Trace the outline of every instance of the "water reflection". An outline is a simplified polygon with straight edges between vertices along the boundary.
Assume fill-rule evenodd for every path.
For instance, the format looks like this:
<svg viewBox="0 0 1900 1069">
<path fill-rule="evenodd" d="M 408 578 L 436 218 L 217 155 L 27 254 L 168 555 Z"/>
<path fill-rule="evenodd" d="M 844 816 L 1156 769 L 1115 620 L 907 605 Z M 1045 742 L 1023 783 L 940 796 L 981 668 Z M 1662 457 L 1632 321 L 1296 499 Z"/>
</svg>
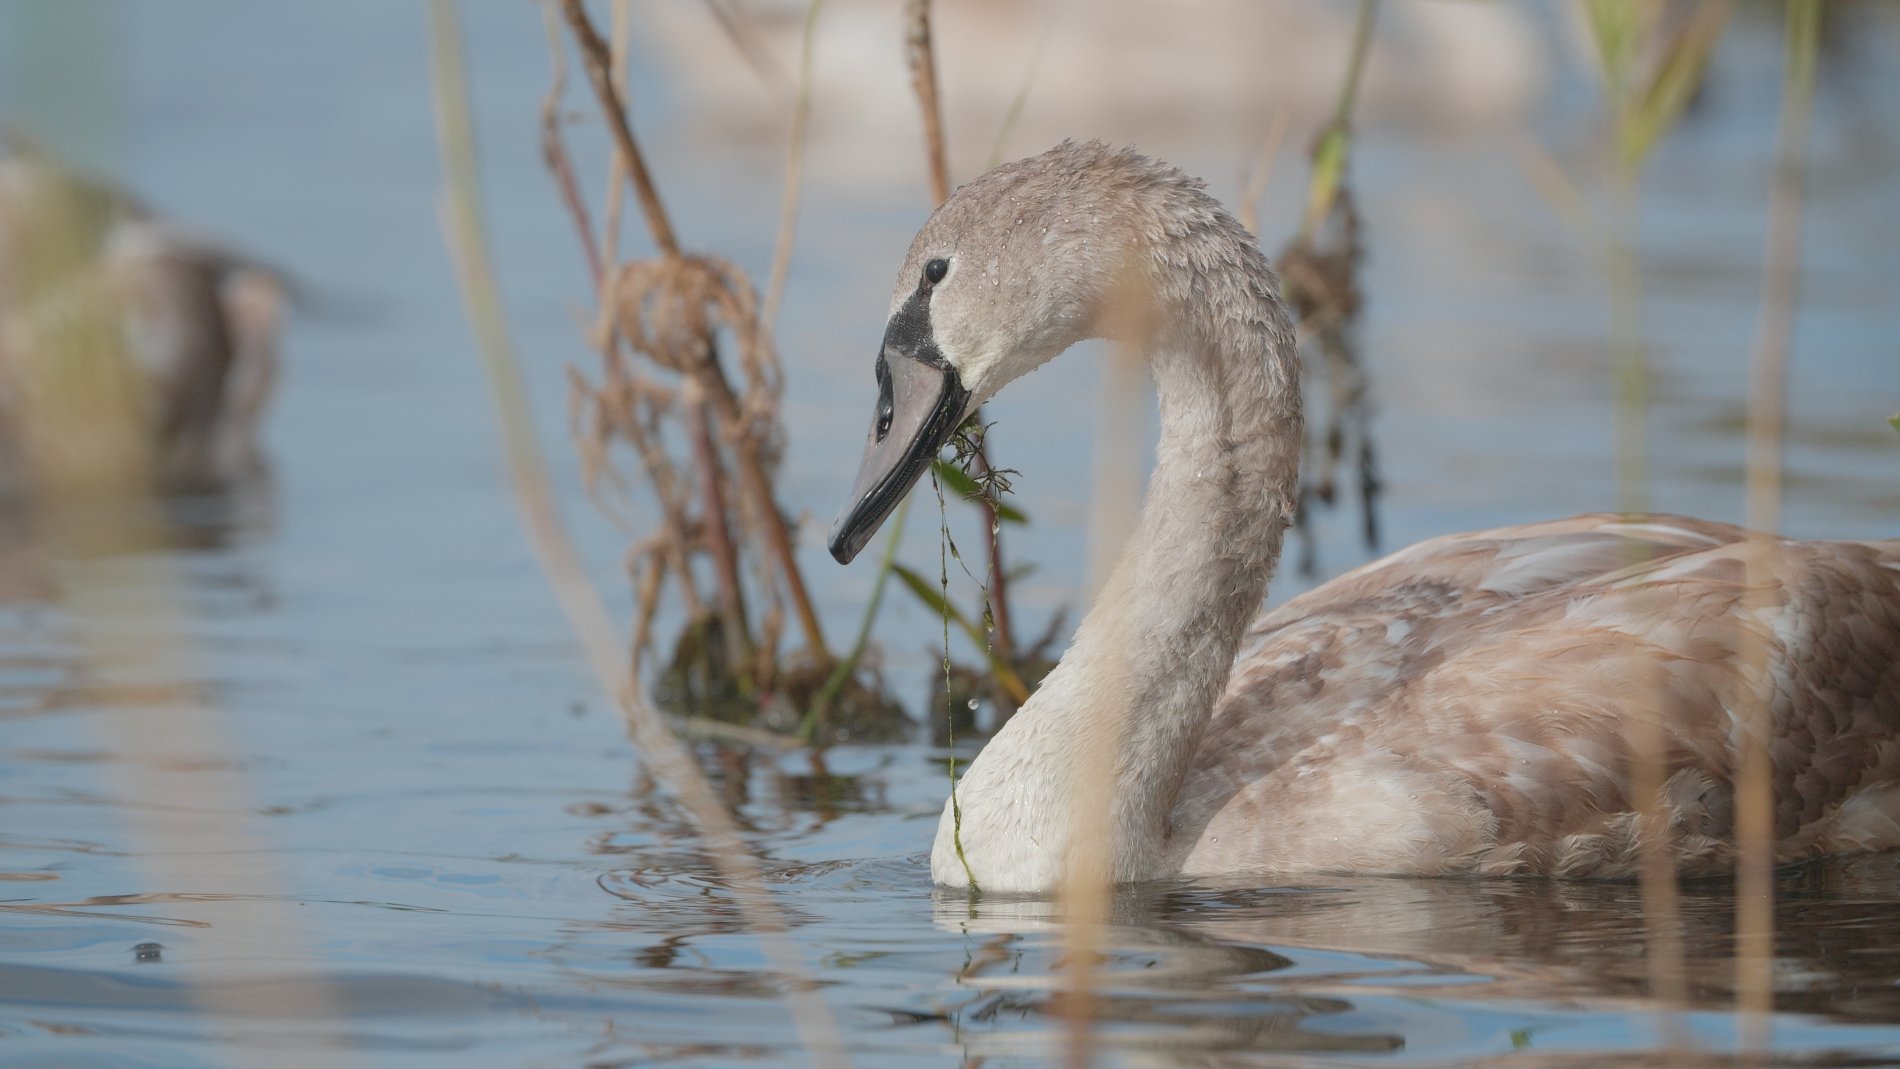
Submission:
<svg viewBox="0 0 1900 1069">
<path fill-rule="evenodd" d="M 1515 1054 L 1586 1063 L 1611 1051 L 1652 1052 L 1682 1043 L 1658 1064 L 1683 1064 L 1734 1052 L 1734 889 L 1722 880 L 1685 885 L 1673 933 L 1685 948 L 1686 1005 L 1670 1007 L 1653 998 L 1646 945 L 1659 932 L 1634 884 L 1353 878 L 1273 889 L 1196 880 L 1150 885 L 1120 893 L 1100 942 L 1092 1017 L 1101 1049 L 1149 1064 L 1190 1065 L 1271 1064 L 1290 1055 L 1438 1062 Z M 794 854 L 836 855 L 866 824 L 910 816 L 907 826 L 928 830 L 931 777 L 916 774 L 942 757 L 918 749 L 840 776 L 803 757 L 770 758 L 703 749 L 702 759 L 741 803 L 755 847 L 769 860 L 764 880 L 836 1011 L 909 1048 L 945 1042 L 968 1060 L 1059 1057 L 1069 1041 L 1069 931 L 1056 901 L 931 893 L 925 858 L 801 863 Z M 598 886 L 624 904 L 607 919 L 578 927 L 550 956 L 583 982 L 756 1001 L 808 980 L 763 969 L 732 889 L 691 846 L 685 819 L 650 795 L 602 817 L 620 826 L 589 841 L 591 851 L 634 862 L 601 875 Z M 1811 1065 L 1846 1047 L 1900 1054 L 1900 946 L 1892 943 L 1892 903 L 1900 897 L 1900 859 L 1883 855 L 1785 871 L 1777 882 L 1777 1051 Z"/>
<path fill-rule="evenodd" d="M 193 615 L 242 616 L 270 606 L 275 595 L 243 556 L 232 551 L 272 531 L 276 520 L 276 494 L 269 474 L 259 471 L 214 488 L 159 496 L 159 547 L 136 539 L 101 539 L 99 546 L 122 545 L 125 554 L 75 560 L 46 543 L 29 503 L 16 500 L 0 503 L 0 720 L 66 711 L 113 709 L 134 711 L 181 703 L 206 704 L 214 687 L 191 665 L 160 666 L 159 674 L 89 659 L 75 647 L 69 620 L 60 599 L 81 585 L 130 607 L 185 594 Z M 132 531 L 141 520 L 99 508 L 88 520 L 97 527 Z M 180 572 L 190 581 L 185 589 L 172 588 Z"/>
<path fill-rule="evenodd" d="M 1687 887 L 1676 924 L 1686 949 L 1690 999 L 1681 1019 L 1648 996 L 1645 920 L 1634 885 L 1354 879 L 1330 886 L 1261 890 L 1192 884 L 1150 888 L 1120 897 L 1103 943 L 1098 1015 L 1111 1044 L 1120 1046 L 1130 1023 L 1158 1030 L 1181 1064 L 1209 1064 L 1200 1055 L 1222 1050 L 1319 1052 L 1401 1050 L 1425 1056 L 1453 1041 L 1445 1032 L 1475 1026 L 1474 1006 L 1506 1007 L 1525 1024 L 1512 1046 L 1531 1045 L 1538 1021 L 1555 1016 L 1600 1016 L 1615 1025 L 1596 1029 L 1605 1040 L 1624 1030 L 1665 1038 L 1673 1026 L 1703 1048 L 1733 1047 L 1733 892 L 1723 883 Z M 1852 1039 L 1900 1052 L 1900 1029 L 1895 1028 L 1900 951 L 1875 934 L 1891 927 L 1890 899 L 1900 885 L 1900 861 L 1877 858 L 1786 872 L 1777 887 L 1777 1038 L 1784 1054 L 1814 1027 L 1803 1015 L 1869 1027 Z M 986 1013 L 962 1019 L 960 1037 L 972 1053 L 996 1053 L 1019 1042 L 1015 1035 L 971 1037 L 972 1025 L 997 1019 L 990 1007 L 1008 1005 L 1014 1031 L 1031 1018 L 1053 1033 L 1062 1015 L 1062 923 L 1048 901 L 977 901 L 939 894 L 934 915 L 940 927 L 968 935 L 976 951 L 956 982 L 980 993 L 967 1004 Z M 1436 1014 L 1395 1013 L 1395 999 L 1460 1002 Z M 1317 1034 L 1303 1026 L 1331 1018 Z"/>
<path fill-rule="evenodd" d="M 129 177 L 181 217 L 250 237 L 319 284 L 374 293 L 388 313 L 343 330 L 301 318 L 272 438 L 279 477 L 167 500 L 165 567 L 178 576 L 193 665 L 180 698 L 218 697 L 236 744 L 223 754 L 180 741 L 149 680 L 86 671 L 61 622 L 55 579 L 22 516 L 0 522 L 0 1037 L 8 1063 L 281 1064 L 288 1051 L 350 1052 L 367 1063 L 603 1064 L 807 1062 L 782 995 L 817 983 L 861 1066 L 1050 1063 L 1064 1056 L 1064 926 L 1050 903 L 933 899 L 923 858 L 946 788 L 941 752 L 904 747 L 834 749 L 824 760 L 709 747 L 700 751 L 759 852 L 807 976 L 770 968 L 682 813 L 638 776 L 618 720 L 595 695 L 504 502 L 488 408 L 431 210 L 438 181 L 416 13 L 359 0 L 324 5 L 125 6 L 126 92 Z M 1100 1064 L 1692 1064 L 1662 1044 L 1668 1017 L 1648 994 L 1644 927 L 1632 887 L 1365 880 L 1277 890 L 1170 884 L 1124 897 L 1105 945 Z M 1357 179 L 1375 237 L 1365 342 L 1380 387 L 1387 543 L 1611 504 L 1599 271 L 1514 169 L 1510 140 L 1370 125 Z M 1658 501 L 1730 518 L 1739 507 L 1739 364 L 1752 338 L 1764 172 L 1780 51 L 1776 35 L 1738 33 L 1709 106 L 1646 176 L 1646 296 L 1658 363 Z M 1797 386 L 1789 438 L 1790 524 L 1802 534 L 1879 536 L 1893 531 L 1894 154 L 1892 64 L 1826 61 L 1817 153 Z M 815 150 L 783 332 L 794 443 L 783 472 L 792 506 L 827 512 L 862 443 L 863 340 L 881 329 L 889 265 L 920 219 L 911 101 L 896 84 L 863 104 L 892 112 L 901 139 L 857 138 L 894 184 L 854 166 L 847 186 L 822 178 L 852 156 Z M 1776 1059 L 1797 1063 L 1900 1061 L 1900 863 L 1871 859 L 1786 874 L 1779 884 Z M 528 135 L 548 73 L 529 11 L 466 4 L 510 306 L 532 360 L 544 428 L 564 423 L 562 364 L 581 344 L 570 306 L 587 285 Z M 633 73 L 672 206 L 697 239 L 754 268 L 770 261 L 780 141 L 745 168 L 642 61 Z M 1091 415 L 1074 378 L 1033 378 L 996 415 L 1054 444 L 1022 464 L 1033 524 L 1011 546 L 1042 570 L 1015 585 L 1025 612 L 1045 615 L 1075 597 Z M 1706 1052 L 1732 1049 L 1729 888 L 1688 887 L 1680 919 L 1692 999 L 1680 1028 Z M 1553 105 L 1536 120 L 1559 156 L 1578 152 L 1601 108 L 1593 71 L 1552 68 Z M 940 621 L 898 604 L 883 639 L 893 679 L 929 675 Z M 1226 127 L 1147 142 L 1232 194 L 1237 136 Z M 328 978 L 338 1012 L 327 1020 L 247 1010 L 243 993 L 313 972 Z M 255 818 L 256 846 L 179 849 L 141 830 L 142 819 L 174 831 Z M 316 948 L 299 957 L 257 924 L 259 876 L 275 882 Z M 1894 12 L 1868 3 L 1843 8 L 1850 57 L 1885 55 Z M 827 626 L 855 625 L 869 576 L 817 570 Z M 1317 516 L 1324 568 L 1358 560 L 1357 516 Z M 199 808 L 144 808 L 143 797 L 195 796 L 237 770 L 253 793 Z M 128 606 L 150 592 L 107 558 L 90 564 Z M 935 523 L 918 521 L 900 559 L 936 561 Z M 618 533 L 593 533 L 595 575 L 618 575 Z M 1292 220 L 1297 182 L 1275 178 L 1264 219 Z M 1021 148 L 1080 131 L 1052 106 Z M 1013 78 L 988 85 L 951 65 L 955 85 L 1013 94 Z M 724 61 L 691 72 L 744 92 Z M 980 114 L 980 143 L 957 159 L 973 169 L 995 127 Z M 267 50 L 212 47 L 238 39 L 290 42 Z M 1291 34 L 1319 64 L 1339 55 Z M 689 4 L 654 17 L 705 18 Z"/>
<path fill-rule="evenodd" d="M 1119 894 L 1099 946 L 1092 1017 L 1100 1049 L 1149 1065 L 1270 1065 L 1289 1055 L 1434 1063 L 1523 1053 L 1584 1064 L 1611 1051 L 1652 1052 L 1685 1043 L 1658 1064 L 1681 1064 L 1735 1050 L 1732 887 L 1720 881 L 1686 886 L 1675 928 L 1686 950 L 1687 1005 L 1669 1008 L 1651 997 L 1642 901 L 1635 885 L 1503 881 L 1349 879 L 1320 884 L 1262 889 L 1198 881 L 1151 885 Z M 967 1060 L 1058 1057 L 1069 1041 L 1069 932 L 1055 901 L 937 894 L 931 899 L 924 857 L 773 866 L 765 878 L 799 944 L 817 955 L 814 972 L 834 1010 L 908 1051 L 945 1043 Z M 1900 948 L 1890 940 L 1892 903 L 1900 893 L 1900 858 L 1881 856 L 1784 872 L 1777 885 L 1777 1057 L 1824 1064 L 1839 1050 L 1900 1056 Z M 590 982 L 758 1000 L 801 980 L 762 972 L 730 889 L 702 860 L 650 847 L 638 866 L 603 875 L 600 886 L 626 905 L 552 954 Z M 605 934 L 621 948 L 612 961 L 598 960 Z"/>
</svg>

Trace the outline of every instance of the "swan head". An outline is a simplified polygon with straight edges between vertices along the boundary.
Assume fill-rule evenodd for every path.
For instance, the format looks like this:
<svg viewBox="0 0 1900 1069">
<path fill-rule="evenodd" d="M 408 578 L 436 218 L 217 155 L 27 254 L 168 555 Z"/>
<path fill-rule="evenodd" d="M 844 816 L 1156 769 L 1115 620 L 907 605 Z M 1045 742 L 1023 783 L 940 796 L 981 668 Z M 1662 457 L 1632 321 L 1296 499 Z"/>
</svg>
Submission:
<svg viewBox="0 0 1900 1069">
<path fill-rule="evenodd" d="M 1010 382 L 1047 362 L 1078 341 L 1097 336 L 1103 297 L 1131 264 L 1138 221 L 1129 211 L 1141 189 L 1179 174 L 1142 156 L 1098 143 L 1065 142 L 1043 154 L 1001 166 L 957 190 L 931 217 L 913 241 L 897 277 L 884 336 L 875 364 L 878 398 L 861 465 L 849 499 L 831 530 L 830 551 L 843 564 L 852 560 L 917 481 L 966 417 Z"/>
</svg>

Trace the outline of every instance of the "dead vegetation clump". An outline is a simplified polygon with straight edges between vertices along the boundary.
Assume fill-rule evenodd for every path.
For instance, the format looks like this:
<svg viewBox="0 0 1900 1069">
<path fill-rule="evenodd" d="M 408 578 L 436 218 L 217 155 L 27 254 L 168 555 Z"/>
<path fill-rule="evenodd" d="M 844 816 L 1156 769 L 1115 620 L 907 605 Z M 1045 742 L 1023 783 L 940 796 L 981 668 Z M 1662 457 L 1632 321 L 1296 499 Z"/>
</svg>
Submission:
<svg viewBox="0 0 1900 1069">
<path fill-rule="evenodd" d="M 1358 332 L 1364 298 L 1358 281 L 1364 259 L 1360 217 L 1353 197 L 1343 178 L 1324 220 L 1315 230 L 1298 233 L 1276 259 L 1285 298 L 1295 315 L 1306 356 L 1304 380 L 1310 385 L 1318 381 L 1325 394 L 1324 419 L 1309 420 L 1308 469 L 1302 481 L 1298 508 L 1301 575 L 1316 575 L 1318 564 L 1309 512 L 1315 503 L 1331 507 L 1340 501 L 1341 470 L 1346 469 L 1361 508 L 1363 544 L 1374 550 L 1380 544 L 1376 505 L 1381 487 L 1371 429 L 1370 380 L 1360 355 Z"/>
<path fill-rule="evenodd" d="M 606 236 L 597 240 L 566 151 L 559 102 L 565 91 L 564 46 L 556 42 L 554 83 L 543 116 L 543 150 L 579 232 L 599 289 L 592 341 L 600 359 L 596 374 L 570 369 L 572 427 L 589 493 L 636 540 L 625 558 L 637 600 L 631 655 L 636 673 L 655 656 L 657 622 L 670 589 L 686 621 L 654 683 L 655 701 L 677 714 L 788 727 L 800 723 L 836 666 L 794 552 L 791 521 L 774 491 L 784 437 L 780 412 L 782 374 L 755 288 L 742 268 L 720 257 L 682 250 L 628 120 L 614 56 L 578 0 L 563 0 L 561 11 L 616 149 L 615 176 L 624 174 L 640 206 L 658 255 L 613 263 L 611 251 L 619 214 L 617 187 L 608 193 Z M 874 670 L 864 666 L 827 697 L 830 737 L 889 738 L 908 724 Z M 657 505 L 658 529 L 639 535 L 632 519 Z M 785 650 L 787 629 L 795 629 L 803 645 Z"/>
</svg>

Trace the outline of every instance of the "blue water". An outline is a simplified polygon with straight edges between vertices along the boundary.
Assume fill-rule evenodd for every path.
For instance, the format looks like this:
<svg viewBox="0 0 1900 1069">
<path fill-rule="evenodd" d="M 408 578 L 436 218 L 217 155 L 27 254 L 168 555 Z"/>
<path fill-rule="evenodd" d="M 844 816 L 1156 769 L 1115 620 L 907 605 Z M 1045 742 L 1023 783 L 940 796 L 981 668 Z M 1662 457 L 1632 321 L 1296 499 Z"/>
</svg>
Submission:
<svg viewBox="0 0 1900 1069">
<path fill-rule="evenodd" d="M 699 756 L 762 858 L 797 969 L 775 965 L 678 807 L 653 789 L 577 652 L 513 514 L 487 397 L 439 232 L 423 9 L 361 1 L 302 5 L 76 5 L 77 59 L 30 62 L 49 20 L 44 5 L 0 5 L 0 112 L 37 123 L 60 149 L 115 174 L 168 214 L 231 237 L 306 281 L 314 298 L 289 327 L 286 380 L 268 432 L 274 477 L 227 499 L 178 503 L 179 550 L 77 566 L 9 545 L 0 626 L 0 1065 L 712 1065 L 817 1061 L 787 996 L 809 988 L 858 1065 L 1048 1064 L 1074 1043 L 1057 986 L 1065 928 L 1054 905 L 935 897 L 923 859 L 947 783 L 941 753 L 919 744 L 771 754 L 704 748 Z M 1689 1007 L 1678 1014 L 1651 996 L 1641 904 L 1634 887 L 1371 880 L 1282 888 L 1150 887 L 1119 898 L 1103 942 L 1093 1047 L 1098 1064 L 1682 1064 L 1734 1050 L 1732 896 L 1722 884 L 1687 889 L 1680 919 Z M 1380 506 L 1387 548 L 1448 531 L 1616 505 L 1602 262 L 1527 182 L 1517 161 L 1526 136 L 1587 177 L 1595 98 L 1587 67 L 1553 37 L 1553 77 L 1526 130 L 1448 132 L 1369 124 L 1356 173 L 1369 231 L 1367 351 L 1387 491 Z M 1891 536 L 1899 525 L 1900 300 L 1900 137 L 1893 18 L 1874 15 L 1823 69 L 1793 375 L 1784 527 L 1796 535 Z M 1757 16 L 1737 19 L 1709 95 L 1643 175 L 1644 331 L 1657 374 L 1650 495 L 1660 507 L 1739 520 L 1745 363 L 1754 341 L 1778 41 Z M 847 633 L 869 588 L 869 568 L 835 569 L 817 538 L 856 463 L 890 274 L 925 206 L 914 179 L 851 179 L 815 168 L 779 337 L 787 370 L 785 500 L 808 517 L 799 549 L 832 632 Z M 501 282 L 562 496 L 596 577 L 624 613 L 623 535 L 588 508 L 566 440 L 564 363 L 585 360 L 583 263 L 537 158 L 535 121 L 548 70 L 538 11 L 499 3 L 463 12 Z M 1900 1064 L 1900 860 L 1877 858 L 1785 875 L 1777 903 L 1775 1059 L 1791 1063 Z M 1078 596 L 1094 418 L 1092 365 L 1074 359 L 1027 380 L 991 413 L 1032 526 L 1011 530 L 1011 552 L 1037 569 L 1017 590 L 1030 630 Z M 681 233 L 765 276 L 777 209 L 779 144 L 709 131 L 642 31 L 636 108 Z M 877 629 L 891 676 L 914 701 L 931 669 L 936 617 L 900 600 Z M 1166 131 L 1128 130 L 1231 193 L 1257 132 L 1180 145 Z M 1319 518 L 1322 575 L 1367 558 L 1351 507 Z M 1297 158 L 1285 155 L 1265 201 L 1265 230 L 1284 235 L 1299 203 Z M 121 635 L 161 636 L 171 655 L 147 665 L 111 656 Z M 935 522 L 914 522 L 905 558 L 935 560 Z M 572 131 L 589 176 L 604 170 L 596 129 Z M 77 616 L 59 596 L 77 589 L 103 599 Z"/>
</svg>

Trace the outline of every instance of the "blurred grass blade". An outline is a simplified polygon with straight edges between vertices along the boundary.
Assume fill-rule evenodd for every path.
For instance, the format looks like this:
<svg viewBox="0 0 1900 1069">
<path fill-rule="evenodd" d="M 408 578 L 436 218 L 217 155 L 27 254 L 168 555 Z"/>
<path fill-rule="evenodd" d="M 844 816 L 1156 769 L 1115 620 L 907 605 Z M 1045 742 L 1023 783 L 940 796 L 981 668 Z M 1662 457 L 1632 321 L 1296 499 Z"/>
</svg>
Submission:
<svg viewBox="0 0 1900 1069">
<path fill-rule="evenodd" d="M 990 648 L 985 630 L 949 601 L 939 588 L 906 566 L 893 563 L 892 571 L 908 590 L 933 612 L 956 625 L 976 648 L 985 651 L 992 676 L 1018 706 L 1028 701 L 1029 689 L 1015 669 Z"/>
<path fill-rule="evenodd" d="M 1636 42 L 1643 36 L 1644 15 L 1652 0 L 1586 0 L 1585 5 L 1587 20 L 1600 68 L 1613 97 L 1620 96 L 1628 75 Z"/>
<path fill-rule="evenodd" d="M 851 647 L 844 657 L 836 663 L 815 697 L 798 730 L 799 740 L 810 743 L 829 715 L 831 708 L 856 671 L 869 647 L 870 636 L 883 601 L 907 520 L 911 499 L 908 494 L 892 516 L 870 596 L 861 617 L 857 634 Z"/>
<path fill-rule="evenodd" d="M 1751 363 L 1747 413 L 1746 514 L 1750 535 L 1745 565 L 1744 605 L 1758 619 L 1772 618 L 1778 598 L 1775 536 L 1781 517 L 1787 382 L 1801 278 L 1801 219 L 1809 131 L 1823 14 L 1821 0 L 1789 0 L 1786 6 L 1785 60 L 1778 131 L 1771 179 L 1758 339 Z M 1771 646 L 1757 630 L 1744 628 L 1737 651 L 1744 678 L 1751 680 L 1738 720 L 1734 815 L 1736 841 L 1735 996 L 1742 1050 L 1762 1062 L 1772 1042 L 1771 1023 L 1778 967 L 1774 931 L 1776 836 L 1773 759 L 1775 724 Z"/>
<path fill-rule="evenodd" d="M 443 225 L 503 431 L 505 451 L 519 510 L 537 556 L 602 688 L 616 700 L 626 719 L 628 731 L 648 770 L 680 800 L 705 840 L 708 856 L 731 883 L 737 905 L 774 969 L 793 979 L 784 989 L 800 1039 L 819 1065 L 847 1064 L 834 1019 L 787 937 L 785 922 L 764 888 L 757 863 L 730 813 L 689 752 L 642 697 L 628 671 L 622 643 L 600 592 L 594 587 L 560 515 L 525 398 L 525 389 L 507 330 L 487 242 L 458 19 L 452 0 L 436 0 L 430 5 L 432 80 L 438 135 L 445 176 Z"/>
<path fill-rule="evenodd" d="M 1333 127 L 1324 133 L 1314 153 L 1303 232 L 1312 233 L 1331 212 L 1345 169 L 1349 135 L 1344 127 Z"/>
<path fill-rule="evenodd" d="M 1688 23 L 1671 38 L 1653 75 L 1638 95 L 1629 99 L 1626 113 L 1619 124 L 1618 155 L 1624 167 L 1639 168 L 1660 138 L 1672 129 L 1703 80 L 1716 43 L 1720 40 L 1729 12 L 1728 0 L 1703 0 Z"/>
<path fill-rule="evenodd" d="M 1334 113 L 1313 151 L 1313 168 L 1309 179 L 1306 209 L 1299 232 L 1299 240 L 1310 241 L 1330 216 L 1345 176 L 1351 144 L 1351 120 L 1369 52 L 1372 28 L 1377 12 L 1377 0 L 1360 0 L 1348 63 L 1335 104 Z"/>
<path fill-rule="evenodd" d="M 892 571 L 910 592 L 934 613 L 949 619 L 967 634 L 980 635 L 965 615 L 934 586 L 908 567 L 900 563 L 892 565 Z"/>
</svg>

